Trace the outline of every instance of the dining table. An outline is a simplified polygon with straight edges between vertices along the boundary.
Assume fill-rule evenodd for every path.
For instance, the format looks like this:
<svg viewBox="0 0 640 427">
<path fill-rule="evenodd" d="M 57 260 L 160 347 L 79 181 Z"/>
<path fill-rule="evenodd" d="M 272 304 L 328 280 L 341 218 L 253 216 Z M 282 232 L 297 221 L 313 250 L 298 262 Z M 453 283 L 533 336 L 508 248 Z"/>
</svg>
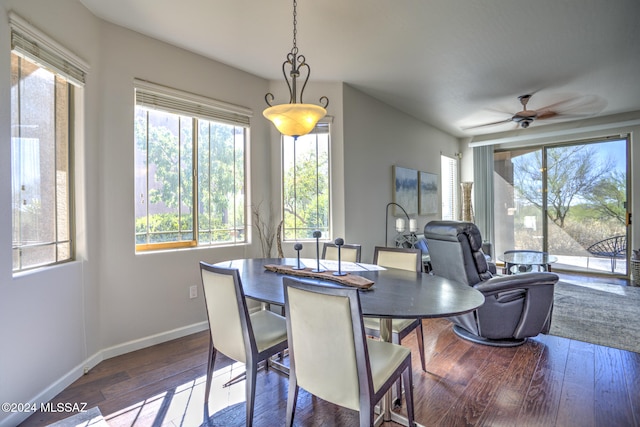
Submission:
<svg viewBox="0 0 640 427">
<path fill-rule="evenodd" d="M 395 318 L 416 319 L 433 318 L 453 316 L 473 311 L 484 303 L 484 297 L 482 293 L 470 286 L 431 274 L 390 268 L 385 268 L 372 264 L 344 262 L 306 258 L 300 260 L 300 268 L 332 271 L 339 271 L 348 275 L 356 275 L 372 281 L 373 285 L 365 289 L 360 287 L 359 294 L 363 317 L 374 317 L 380 319 L 380 339 L 391 343 L 391 320 Z M 298 267 L 298 258 L 248 258 L 217 262 L 215 266 L 238 269 L 245 296 L 270 305 L 284 306 L 285 300 L 282 278 L 285 274 L 268 270 L 274 266 L 289 266 Z M 392 410 L 392 395 L 390 391 L 383 400 L 381 415 L 384 421 L 393 421 L 403 425 L 408 425 L 406 417 Z M 325 277 L 296 277 L 306 282 L 326 286 L 345 286 Z"/>
</svg>

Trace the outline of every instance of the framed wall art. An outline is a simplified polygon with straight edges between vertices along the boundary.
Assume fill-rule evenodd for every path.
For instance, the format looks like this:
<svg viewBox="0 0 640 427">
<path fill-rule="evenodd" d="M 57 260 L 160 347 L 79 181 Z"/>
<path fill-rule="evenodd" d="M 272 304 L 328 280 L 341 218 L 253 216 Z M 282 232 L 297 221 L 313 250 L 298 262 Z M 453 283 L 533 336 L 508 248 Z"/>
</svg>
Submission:
<svg viewBox="0 0 640 427">
<path fill-rule="evenodd" d="M 393 165 L 393 201 L 403 207 L 409 215 L 418 213 L 418 172 L 417 170 L 400 167 Z M 404 213 L 394 205 L 394 215 L 401 215 Z"/>
<path fill-rule="evenodd" d="M 421 171 L 419 173 L 419 215 L 435 214 L 438 213 L 438 176 L 439 175 Z"/>
</svg>

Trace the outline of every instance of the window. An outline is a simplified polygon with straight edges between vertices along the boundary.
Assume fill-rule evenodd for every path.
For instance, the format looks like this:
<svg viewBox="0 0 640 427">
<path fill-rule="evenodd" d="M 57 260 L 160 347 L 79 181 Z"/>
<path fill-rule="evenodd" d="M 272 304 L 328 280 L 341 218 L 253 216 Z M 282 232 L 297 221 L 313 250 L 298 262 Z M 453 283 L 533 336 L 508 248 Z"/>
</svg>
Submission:
<svg viewBox="0 0 640 427">
<path fill-rule="evenodd" d="M 248 110 L 165 88 L 145 82 L 136 81 L 135 134 L 135 189 L 136 247 L 138 251 L 208 245 L 224 245 L 247 243 L 246 209 L 246 149 L 249 120 Z"/>
<path fill-rule="evenodd" d="M 441 176 L 442 198 L 442 220 L 456 220 L 458 215 L 459 207 L 459 196 L 458 160 L 447 156 L 441 155 Z"/>
<path fill-rule="evenodd" d="M 286 136 L 282 136 L 283 192 L 283 240 L 298 240 L 311 239 L 314 231 L 319 229 L 324 237 L 328 237 L 330 226 L 330 194 L 329 163 L 330 125 L 326 123 L 319 123 L 313 131 L 306 135 L 295 138 Z"/>
<path fill-rule="evenodd" d="M 71 54 L 51 40 L 47 39 L 14 14 L 10 14 L 11 38 L 11 177 L 12 199 L 12 271 L 17 272 L 67 261 L 74 259 L 73 162 L 72 149 L 73 145 L 74 105 L 77 96 L 81 96 L 86 67 Z"/>
</svg>

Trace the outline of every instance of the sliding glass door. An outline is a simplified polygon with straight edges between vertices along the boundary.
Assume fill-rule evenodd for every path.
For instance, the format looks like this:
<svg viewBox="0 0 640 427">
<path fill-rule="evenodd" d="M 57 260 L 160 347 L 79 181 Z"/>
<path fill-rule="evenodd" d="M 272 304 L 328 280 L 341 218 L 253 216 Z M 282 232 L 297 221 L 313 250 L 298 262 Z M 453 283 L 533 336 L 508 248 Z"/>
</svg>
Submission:
<svg viewBox="0 0 640 427">
<path fill-rule="evenodd" d="M 496 254 L 512 249 L 527 249 L 547 252 L 558 257 L 557 269 L 606 274 L 627 275 L 627 257 L 626 244 L 627 232 L 628 156 L 629 144 L 627 139 L 614 138 L 568 144 L 531 147 L 495 152 L 494 163 Z"/>
</svg>

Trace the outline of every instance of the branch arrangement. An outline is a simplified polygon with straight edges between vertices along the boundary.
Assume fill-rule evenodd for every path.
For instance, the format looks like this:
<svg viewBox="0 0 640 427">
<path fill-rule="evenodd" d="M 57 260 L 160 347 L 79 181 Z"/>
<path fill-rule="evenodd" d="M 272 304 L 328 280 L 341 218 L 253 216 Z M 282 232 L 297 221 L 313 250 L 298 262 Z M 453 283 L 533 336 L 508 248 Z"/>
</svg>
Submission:
<svg viewBox="0 0 640 427">
<path fill-rule="evenodd" d="M 281 220 L 279 224 L 275 229 L 269 218 L 268 220 L 263 219 L 263 214 L 260 209 L 261 203 L 260 203 L 252 208 L 252 212 L 254 220 L 254 226 L 256 227 L 258 236 L 261 245 L 262 255 L 265 258 L 270 258 L 274 240 L 277 234 L 277 245 L 278 257 L 283 258 L 284 256 L 281 244 L 281 231 L 283 222 Z"/>
</svg>

